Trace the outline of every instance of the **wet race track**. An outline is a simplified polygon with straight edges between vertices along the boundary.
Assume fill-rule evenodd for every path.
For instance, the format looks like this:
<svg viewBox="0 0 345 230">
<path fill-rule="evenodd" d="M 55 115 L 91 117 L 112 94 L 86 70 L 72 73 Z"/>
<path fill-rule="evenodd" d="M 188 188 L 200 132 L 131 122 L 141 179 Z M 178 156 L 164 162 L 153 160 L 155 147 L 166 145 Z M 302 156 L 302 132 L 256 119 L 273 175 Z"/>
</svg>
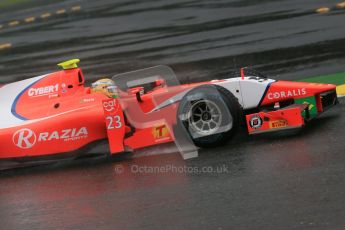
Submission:
<svg viewBox="0 0 345 230">
<path fill-rule="evenodd" d="M 184 161 L 171 144 L 111 159 L 84 159 L 37 167 L 0 172 L 0 213 L 1 229 L 345 229 L 345 145 L 344 140 L 345 110 L 343 97 L 341 104 L 307 125 L 304 129 L 288 132 L 248 136 L 243 128 L 227 145 L 199 151 L 199 158 Z M 0 44 L 10 43 L 10 47 L 0 50 L 0 83 L 5 83 L 53 71 L 57 62 L 79 57 L 88 83 L 101 77 L 161 64 L 171 65 L 182 83 L 224 77 L 228 72 L 243 66 L 251 66 L 268 74 L 277 79 L 297 80 L 312 76 L 344 72 L 345 66 L 345 9 L 334 7 L 338 1 L 325 0 L 259 1 L 249 0 L 233 1 L 103 1 L 38 1 L 11 6 L 10 10 L 0 7 Z M 331 11 L 324 14 L 316 14 L 314 10 L 322 6 L 330 7 Z M 35 16 L 35 22 L 24 22 L 28 18 Z M 60 9 L 66 9 L 65 13 L 55 14 Z M 14 20 L 20 21 L 17 25 L 11 24 Z"/>
</svg>

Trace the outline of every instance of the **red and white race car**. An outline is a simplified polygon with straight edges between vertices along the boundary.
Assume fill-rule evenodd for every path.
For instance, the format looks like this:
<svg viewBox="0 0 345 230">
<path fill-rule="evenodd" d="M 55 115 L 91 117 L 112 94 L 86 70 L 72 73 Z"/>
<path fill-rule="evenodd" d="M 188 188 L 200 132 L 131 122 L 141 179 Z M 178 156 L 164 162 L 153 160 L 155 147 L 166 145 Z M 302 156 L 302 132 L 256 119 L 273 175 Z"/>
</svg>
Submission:
<svg viewBox="0 0 345 230">
<path fill-rule="evenodd" d="M 80 60 L 73 60 L 60 64 L 64 70 L 0 86 L 0 106 L 1 110 L 0 127 L 0 160 L 24 163 L 28 161 L 43 161 L 100 152 L 96 145 L 102 145 L 111 155 L 146 147 L 175 141 L 186 159 L 191 156 L 186 153 L 191 146 L 206 147 L 218 145 L 225 142 L 236 132 L 236 128 L 245 120 L 249 135 L 253 134 L 300 127 L 307 121 L 317 116 L 338 102 L 335 85 L 271 80 L 242 68 L 238 77 L 190 84 L 179 84 L 172 70 L 166 66 L 159 66 L 114 76 L 115 87 L 111 87 L 112 92 L 116 91 L 113 99 L 106 94 L 94 92 L 88 87 L 84 87 L 84 76 L 81 69 L 75 64 Z"/>
</svg>

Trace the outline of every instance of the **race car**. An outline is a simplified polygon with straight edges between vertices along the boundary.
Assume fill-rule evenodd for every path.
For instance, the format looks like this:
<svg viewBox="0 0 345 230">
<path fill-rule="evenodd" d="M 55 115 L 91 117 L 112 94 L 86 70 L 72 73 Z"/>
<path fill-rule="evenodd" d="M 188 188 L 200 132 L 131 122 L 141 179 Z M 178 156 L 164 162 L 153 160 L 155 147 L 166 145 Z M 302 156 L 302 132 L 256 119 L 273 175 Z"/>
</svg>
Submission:
<svg viewBox="0 0 345 230">
<path fill-rule="evenodd" d="M 0 91 L 0 106 L 1 110 L 0 127 L 0 160 L 20 163 L 33 162 L 42 162 L 69 157 L 83 156 L 100 152 L 99 146 L 103 146 L 105 152 L 111 155 L 170 142 L 175 142 L 186 159 L 196 155 L 191 153 L 197 148 L 217 146 L 229 140 L 243 121 L 249 134 L 254 134 L 301 127 L 337 103 L 336 85 L 273 80 L 245 68 L 241 69 L 236 77 L 189 84 L 180 84 L 171 68 L 163 65 L 117 75 L 110 79 L 102 79 L 86 88 L 83 72 L 77 65 L 78 58 L 58 64 L 63 70 L 1 86 Z"/>
</svg>

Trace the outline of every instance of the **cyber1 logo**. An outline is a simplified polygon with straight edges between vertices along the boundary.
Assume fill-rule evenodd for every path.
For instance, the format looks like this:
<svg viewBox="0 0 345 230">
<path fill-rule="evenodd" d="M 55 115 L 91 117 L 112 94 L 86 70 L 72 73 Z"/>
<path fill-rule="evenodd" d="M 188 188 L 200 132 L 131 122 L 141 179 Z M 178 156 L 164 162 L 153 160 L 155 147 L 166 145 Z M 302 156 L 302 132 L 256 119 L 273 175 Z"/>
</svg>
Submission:
<svg viewBox="0 0 345 230">
<path fill-rule="evenodd" d="M 34 97 L 50 95 L 50 94 L 57 93 L 59 90 L 59 84 L 54 85 L 48 86 L 36 88 L 31 88 L 28 90 L 28 94 L 30 97 Z"/>
<path fill-rule="evenodd" d="M 257 129 L 261 127 L 262 125 L 262 120 L 260 116 L 253 116 L 252 118 L 251 116 L 250 123 L 250 127 L 254 129 Z"/>
<path fill-rule="evenodd" d="M 36 141 L 36 135 L 32 130 L 25 128 L 23 129 L 21 129 L 15 132 L 13 136 L 13 143 L 18 147 L 23 149 L 27 149 L 31 148 L 35 145 Z"/>
</svg>

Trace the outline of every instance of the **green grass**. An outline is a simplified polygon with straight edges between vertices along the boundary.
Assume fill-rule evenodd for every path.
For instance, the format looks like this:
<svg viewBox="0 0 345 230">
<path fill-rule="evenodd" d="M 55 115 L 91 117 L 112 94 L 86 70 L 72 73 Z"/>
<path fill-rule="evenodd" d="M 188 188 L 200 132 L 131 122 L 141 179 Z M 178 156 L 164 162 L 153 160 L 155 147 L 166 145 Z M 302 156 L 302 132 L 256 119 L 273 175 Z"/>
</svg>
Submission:
<svg viewBox="0 0 345 230">
<path fill-rule="evenodd" d="M 30 1 L 28 0 L 0 0 L 0 8 L 3 8 L 12 6 L 23 3 Z"/>
<path fill-rule="evenodd" d="M 345 84 L 345 72 L 341 73 L 339 73 L 327 75 L 325 75 L 313 77 L 308 78 L 300 80 L 301 81 L 307 82 L 324 83 L 339 85 L 341 85 Z"/>
</svg>

